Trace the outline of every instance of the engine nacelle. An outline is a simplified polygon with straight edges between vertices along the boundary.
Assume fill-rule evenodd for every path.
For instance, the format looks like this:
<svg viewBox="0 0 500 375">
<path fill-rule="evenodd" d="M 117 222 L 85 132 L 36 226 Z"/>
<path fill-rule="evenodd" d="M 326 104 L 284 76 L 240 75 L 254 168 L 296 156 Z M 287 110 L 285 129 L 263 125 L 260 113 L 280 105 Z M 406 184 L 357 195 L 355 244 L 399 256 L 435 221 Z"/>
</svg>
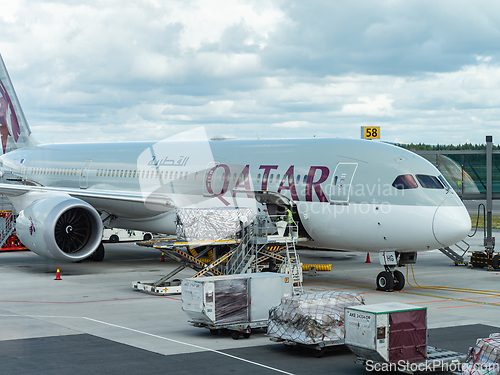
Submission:
<svg viewBox="0 0 500 375">
<path fill-rule="evenodd" d="M 53 196 L 35 201 L 19 213 L 16 223 L 17 236 L 28 249 L 43 257 L 69 261 L 80 261 L 90 256 L 98 247 L 102 239 L 103 228 L 100 216 L 92 206 L 82 200 L 68 196 Z"/>
</svg>

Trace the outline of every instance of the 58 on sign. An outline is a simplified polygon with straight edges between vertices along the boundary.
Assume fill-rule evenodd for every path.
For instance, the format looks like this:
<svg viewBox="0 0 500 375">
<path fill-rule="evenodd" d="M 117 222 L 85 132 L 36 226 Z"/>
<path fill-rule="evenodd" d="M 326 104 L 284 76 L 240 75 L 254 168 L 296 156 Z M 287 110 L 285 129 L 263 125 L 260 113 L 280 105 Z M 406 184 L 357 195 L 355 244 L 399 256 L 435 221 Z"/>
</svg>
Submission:
<svg viewBox="0 0 500 375">
<path fill-rule="evenodd" d="M 380 137 L 380 127 L 362 127 L 362 132 L 361 134 L 363 139 L 379 139 Z"/>
</svg>

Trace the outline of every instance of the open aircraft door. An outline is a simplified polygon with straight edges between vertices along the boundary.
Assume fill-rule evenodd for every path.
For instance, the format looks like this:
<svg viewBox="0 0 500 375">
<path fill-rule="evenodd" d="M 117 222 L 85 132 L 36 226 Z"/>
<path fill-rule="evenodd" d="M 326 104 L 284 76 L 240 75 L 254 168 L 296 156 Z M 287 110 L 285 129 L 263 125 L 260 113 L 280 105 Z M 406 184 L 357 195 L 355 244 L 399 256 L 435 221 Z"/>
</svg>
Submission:
<svg viewBox="0 0 500 375">
<path fill-rule="evenodd" d="M 356 170 L 358 165 L 357 163 L 341 163 L 343 162 L 337 164 L 337 166 L 334 172 L 330 188 L 330 204 L 348 204 L 351 190 L 352 181 Z"/>
</svg>

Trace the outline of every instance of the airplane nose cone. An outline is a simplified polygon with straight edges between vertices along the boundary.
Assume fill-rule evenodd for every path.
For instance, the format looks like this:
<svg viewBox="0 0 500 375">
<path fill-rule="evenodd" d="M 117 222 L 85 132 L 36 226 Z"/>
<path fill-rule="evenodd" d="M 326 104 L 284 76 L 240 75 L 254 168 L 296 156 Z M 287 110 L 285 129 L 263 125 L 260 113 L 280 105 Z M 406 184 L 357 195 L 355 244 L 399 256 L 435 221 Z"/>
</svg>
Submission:
<svg viewBox="0 0 500 375">
<path fill-rule="evenodd" d="M 445 247 L 450 246 L 460 241 L 466 237 L 470 231 L 471 227 L 471 222 L 470 217 L 465 207 L 456 197 L 449 197 L 436 210 L 433 221 L 433 233 L 436 240 Z"/>
</svg>

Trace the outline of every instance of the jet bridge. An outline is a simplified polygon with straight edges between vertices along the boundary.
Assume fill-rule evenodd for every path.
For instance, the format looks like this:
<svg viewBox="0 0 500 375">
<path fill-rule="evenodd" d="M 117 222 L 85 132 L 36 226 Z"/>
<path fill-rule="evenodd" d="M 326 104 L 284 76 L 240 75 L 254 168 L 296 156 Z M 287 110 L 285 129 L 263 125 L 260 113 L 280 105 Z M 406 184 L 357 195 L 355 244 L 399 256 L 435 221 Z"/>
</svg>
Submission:
<svg viewBox="0 0 500 375">
<path fill-rule="evenodd" d="M 152 283 L 134 282 L 132 287 L 136 290 L 157 294 L 171 294 L 180 293 L 180 281 L 172 278 L 186 268 L 191 268 L 196 272 L 194 277 L 217 275 L 227 275 L 267 271 L 288 274 L 292 277 L 294 294 L 302 293 L 302 265 L 296 250 L 296 243 L 308 240 L 304 237 L 299 237 L 299 225 L 295 222 L 287 223 L 281 215 L 270 215 L 268 211 L 264 210 L 254 217 L 252 221 L 246 226 L 239 222 L 241 229 L 236 235 L 228 238 L 215 240 L 187 239 L 180 236 L 169 239 L 156 239 L 136 243 L 140 246 L 151 247 L 159 250 L 169 258 L 181 264 L 162 279 Z M 213 222 L 215 217 L 227 215 L 223 210 L 199 209 L 197 213 L 199 219 L 187 221 L 192 223 L 202 221 L 204 216 L 211 217 L 212 225 L 220 225 Z M 186 227 L 182 220 L 178 220 L 178 233 L 187 234 L 191 229 Z M 230 212 L 227 216 L 231 216 L 234 224 L 234 212 Z M 187 214 L 179 213 L 179 218 Z"/>
</svg>

